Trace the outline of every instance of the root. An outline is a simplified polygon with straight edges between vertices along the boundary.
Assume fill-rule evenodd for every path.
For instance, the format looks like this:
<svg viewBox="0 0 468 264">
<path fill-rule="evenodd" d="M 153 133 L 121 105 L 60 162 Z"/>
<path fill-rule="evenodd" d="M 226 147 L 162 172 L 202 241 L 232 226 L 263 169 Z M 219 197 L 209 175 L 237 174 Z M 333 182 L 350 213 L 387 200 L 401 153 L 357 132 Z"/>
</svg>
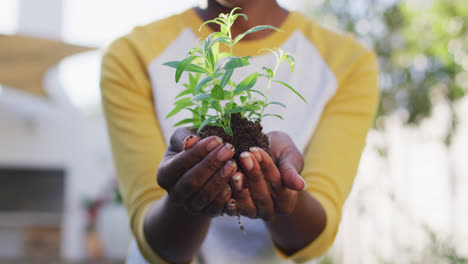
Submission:
<svg viewBox="0 0 468 264">
<path fill-rule="evenodd" d="M 245 229 L 241 221 L 240 215 L 241 214 L 237 213 L 236 214 L 238 218 L 238 222 L 240 227 L 240 229 L 243 233 L 245 235 L 247 234 Z"/>
</svg>

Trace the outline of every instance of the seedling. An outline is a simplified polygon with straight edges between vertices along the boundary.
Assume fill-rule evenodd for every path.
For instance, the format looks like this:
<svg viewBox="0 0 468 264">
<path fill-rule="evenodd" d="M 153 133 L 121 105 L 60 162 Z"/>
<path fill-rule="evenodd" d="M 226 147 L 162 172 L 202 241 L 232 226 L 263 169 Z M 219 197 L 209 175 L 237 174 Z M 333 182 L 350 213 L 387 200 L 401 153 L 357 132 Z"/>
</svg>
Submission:
<svg viewBox="0 0 468 264">
<path fill-rule="evenodd" d="M 237 18 L 241 16 L 247 20 L 246 14 L 233 14 L 239 8 L 235 8 L 228 14 L 221 14 L 215 19 L 204 22 L 200 28 L 209 23 L 214 23 L 220 25 L 220 31 L 210 34 L 204 41 L 200 42 L 193 48 L 189 50 L 186 58 L 180 61 L 171 61 L 164 64 L 176 69 L 175 81 L 178 82 L 184 72 L 188 72 L 189 82 L 184 84 L 185 89 L 176 96 L 175 106 L 165 118 L 170 118 L 185 109 L 192 113 L 192 117 L 181 120 L 175 126 L 190 124 L 200 135 L 203 129 L 203 137 L 213 133 L 226 139 L 221 133 L 226 133 L 237 151 L 234 157 L 237 161 L 240 153 L 247 150 L 251 147 L 256 146 L 264 148 L 269 154 L 268 137 L 262 132 L 261 122 L 263 118 L 272 116 L 282 119 L 280 115 L 273 113 L 264 113 L 268 106 L 277 105 L 286 108 L 282 102 L 269 102 L 268 99 L 273 83 L 279 84 L 290 90 L 305 102 L 307 101 L 294 89 L 289 85 L 275 79 L 275 75 L 281 63 L 285 61 L 289 63 L 290 69 L 294 71 L 295 62 L 292 56 L 279 48 L 275 50 L 267 49 L 276 57 L 276 65 L 273 69 L 263 67 L 261 72 L 253 72 L 238 83 L 233 82 L 234 71 L 250 64 L 251 56 L 241 57 L 233 56 L 233 47 L 247 35 L 261 30 L 270 29 L 280 31 L 276 27 L 265 25 L 256 26 L 233 38 L 231 28 Z M 267 90 L 263 92 L 253 88 L 259 77 L 268 79 Z M 220 44 L 228 46 L 228 52 L 220 52 L 219 48 Z M 245 234 L 245 229 L 242 224 L 239 213 L 237 215 L 241 231 Z M 261 99 L 253 98 L 252 93 L 258 94 Z M 231 121 L 237 122 L 236 127 L 232 127 Z M 243 135 L 237 137 L 233 131 Z M 204 128 L 210 128 L 210 131 L 205 131 Z"/>
<path fill-rule="evenodd" d="M 241 117 L 261 123 L 262 119 L 270 116 L 282 119 L 280 115 L 273 113 L 264 113 L 268 106 L 277 105 L 286 108 L 282 102 L 269 102 L 268 99 L 273 82 L 290 90 L 305 102 L 307 101 L 291 86 L 274 78 L 280 64 L 285 61 L 289 63 L 291 71 L 293 73 L 295 63 L 293 57 L 279 48 L 275 50 L 268 49 L 276 58 L 276 65 L 274 69 L 263 67 L 261 72 L 253 72 L 238 83 L 234 82 L 232 78 L 236 69 L 250 65 L 251 56 L 237 57 L 233 55 L 233 47 L 247 35 L 261 30 L 270 29 L 280 31 L 276 27 L 265 25 L 256 26 L 233 38 L 231 32 L 231 27 L 240 16 L 247 20 L 247 15 L 233 12 L 241 8 L 235 8 L 228 14 L 221 14 L 215 19 L 204 22 L 200 28 L 209 23 L 214 23 L 220 25 L 220 31 L 210 34 L 204 41 L 200 42 L 193 48 L 189 50 L 186 58 L 180 61 L 171 61 L 163 64 L 176 69 L 175 82 L 179 81 L 184 72 L 188 72 L 189 82 L 184 84 L 185 89 L 176 96 L 175 106 L 165 118 L 170 118 L 185 109 L 192 113 L 192 117 L 180 121 L 174 126 L 190 125 L 200 133 L 205 126 L 212 126 L 221 127 L 228 136 L 234 136 L 231 124 L 231 118 L 233 114 L 239 113 Z M 253 89 L 259 77 L 268 78 L 268 85 L 265 92 Z M 229 52 L 220 52 L 219 44 L 227 45 Z M 253 93 L 258 94 L 261 100 L 253 97 Z"/>
</svg>

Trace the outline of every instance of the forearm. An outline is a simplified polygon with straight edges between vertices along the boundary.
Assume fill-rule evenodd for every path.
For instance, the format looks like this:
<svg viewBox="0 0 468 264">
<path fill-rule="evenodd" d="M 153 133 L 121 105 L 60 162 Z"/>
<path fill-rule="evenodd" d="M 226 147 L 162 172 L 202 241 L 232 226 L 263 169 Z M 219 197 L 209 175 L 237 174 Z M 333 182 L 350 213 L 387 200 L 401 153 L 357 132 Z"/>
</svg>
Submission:
<svg viewBox="0 0 468 264">
<path fill-rule="evenodd" d="M 144 226 L 144 233 L 147 240 L 150 245 L 160 257 L 171 263 L 186 263 L 190 261 L 198 251 L 205 237 L 209 227 L 211 218 L 205 216 L 189 214 L 182 207 L 176 206 L 168 200 L 167 194 L 164 197 L 155 203 L 149 210 L 146 216 Z"/>
<path fill-rule="evenodd" d="M 326 215 L 321 205 L 309 194 L 305 191 L 299 191 L 295 208 L 291 214 L 287 216 L 277 216 L 273 221 L 265 222 L 277 247 L 281 249 L 286 255 L 291 255 L 305 247 L 317 238 L 325 228 L 326 224 Z"/>
</svg>

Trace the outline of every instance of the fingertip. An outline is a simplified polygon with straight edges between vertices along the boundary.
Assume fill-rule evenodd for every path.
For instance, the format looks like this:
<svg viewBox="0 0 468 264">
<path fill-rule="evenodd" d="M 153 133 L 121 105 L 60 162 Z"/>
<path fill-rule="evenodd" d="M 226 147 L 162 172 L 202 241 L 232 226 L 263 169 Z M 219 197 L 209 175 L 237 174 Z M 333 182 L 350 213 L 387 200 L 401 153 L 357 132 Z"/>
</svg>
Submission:
<svg viewBox="0 0 468 264">
<path fill-rule="evenodd" d="M 241 192 L 243 188 L 243 176 L 241 172 L 236 172 L 232 177 L 233 187 L 234 185 L 234 190 L 237 192 Z"/>
<path fill-rule="evenodd" d="M 308 187 L 306 183 L 298 173 L 292 168 L 285 168 L 281 170 L 281 172 L 283 179 L 284 185 L 289 189 L 296 191 L 304 190 Z"/>
<path fill-rule="evenodd" d="M 261 162 L 266 163 L 274 163 L 273 161 L 273 157 L 270 156 L 265 150 L 261 148 L 257 148 L 260 156 L 261 158 Z"/>
<path fill-rule="evenodd" d="M 227 206 L 227 211 L 228 215 L 232 216 L 236 214 L 237 210 L 237 201 L 235 199 L 231 198 L 227 203 L 226 208 Z"/>
<path fill-rule="evenodd" d="M 208 143 L 206 148 L 207 148 L 208 151 L 211 151 L 223 143 L 223 141 L 220 137 L 214 136 L 209 138 L 210 142 Z"/>
<path fill-rule="evenodd" d="M 307 191 L 307 187 L 308 187 L 306 182 L 305 181 L 301 176 L 300 178 L 303 182 L 304 185 L 302 189 L 303 191 Z"/>
<path fill-rule="evenodd" d="M 200 139 L 200 137 L 196 135 L 190 135 L 186 137 L 185 137 L 183 141 L 183 150 L 185 150 L 189 149 L 195 145 Z"/>
<path fill-rule="evenodd" d="M 248 152 L 243 152 L 242 154 L 241 152 L 240 159 L 244 169 L 248 171 L 251 171 L 254 167 L 254 165 L 253 160 L 251 156 L 253 156 Z"/>
<path fill-rule="evenodd" d="M 253 155 L 259 163 L 262 162 L 262 156 L 260 152 L 259 153 L 259 148 L 257 147 L 251 147 L 249 150 Z"/>
</svg>

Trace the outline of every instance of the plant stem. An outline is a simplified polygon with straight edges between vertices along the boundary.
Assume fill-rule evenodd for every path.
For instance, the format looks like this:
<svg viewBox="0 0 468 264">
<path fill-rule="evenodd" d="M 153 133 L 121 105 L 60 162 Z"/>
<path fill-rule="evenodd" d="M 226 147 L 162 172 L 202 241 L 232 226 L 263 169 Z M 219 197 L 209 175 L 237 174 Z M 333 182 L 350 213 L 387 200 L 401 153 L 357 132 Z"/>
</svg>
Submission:
<svg viewBox="0 0 468 264">
<path fill-rule="evenodd" d="M 276 74 L 276 72 L 280 64 L 280 62 L 281 61 L 277 60 L 277 63 L 273 71 L 273 75 L 269 78 L 269 82 L 267 87 L 267 91 L 266 91 L 264 104 L 262 108 L 262 110 L 259 117 L 259 120 L 261 120 L 263 116 L 263 114 L 267 104 L 269 93 L 273 79 Z"/>
</svg>

